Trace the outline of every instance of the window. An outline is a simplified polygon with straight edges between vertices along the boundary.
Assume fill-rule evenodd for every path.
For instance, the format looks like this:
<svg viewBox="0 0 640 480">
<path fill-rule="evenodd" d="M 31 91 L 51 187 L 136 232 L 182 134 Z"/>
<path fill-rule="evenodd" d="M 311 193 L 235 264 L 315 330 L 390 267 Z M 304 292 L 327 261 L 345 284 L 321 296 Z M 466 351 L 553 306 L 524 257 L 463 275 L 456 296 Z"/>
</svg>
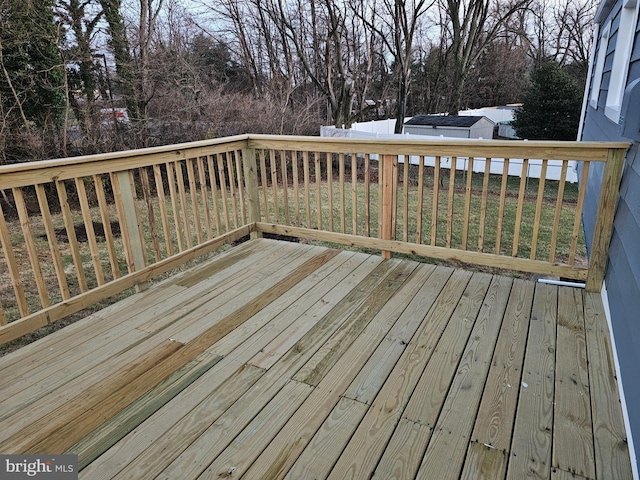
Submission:
<svg viewBox="0 0 640 480">
<path fill-rule="evenodd" d="M 606 102 L 605 115 L 613 121 L 617 123 L 619 121 L 621 106 L 627 81 L 629 63 L 635 37 L 638 13 L 637 8 L 638 0 L 626 0 L 623 6 L 618 31 L 610 82 Z"/>
<path fill-rule="evenodd" d="M 603 72 L 605 60 L 607 55 L 609 35 L 611 26 L 611 21 L 609 21 L 605 28 L 602 31 L 594 73 L 590 99 L 590 104 L 592 108 L 597 109 Z"/>
</svg>

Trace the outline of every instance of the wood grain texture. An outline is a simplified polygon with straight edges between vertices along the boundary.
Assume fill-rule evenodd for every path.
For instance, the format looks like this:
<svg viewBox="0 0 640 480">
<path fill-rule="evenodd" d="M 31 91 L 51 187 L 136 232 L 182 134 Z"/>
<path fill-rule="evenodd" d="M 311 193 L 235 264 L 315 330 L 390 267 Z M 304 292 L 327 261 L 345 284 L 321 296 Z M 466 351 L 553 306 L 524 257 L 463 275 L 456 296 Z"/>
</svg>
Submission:
<svg viewBox="0 0 640 480">
<path fill-rule="evenodd" d="M 61 296 L 65 300 L 71 296 L 63 265 L 61 256 L 56 237 L 56 235 L 45 190 L 43 185 L 35 185 L 36 193 L 48 242 Z M 0 211 L 1 216 L 3 211 Z"/>
<path fill-rule="evenodd" d="M 45 309 L 51 305 L 47 286 L 45 282 L 35 242 L 23 193 L 21 189 L 14 189 L 12 191 L 18 214 L 21 228 L 23 234 L 24 244 L 28 253 L 29 261 L 36 286 L 42 309 Z"/>
<path fill-rule="evenodd" d="M 583 280 L 587 279 L 588 269 L 575 267 L 562 264 L 551 264 L 545 261 L 533 261 L 527 258 L 514 258 L 506 256 L 468 251 L 428 245 L 420 245 L 392 240 L 384 240 L 353 235 L 271 224 L 257 223 L 255 227 L 260 231 L 289 236 L 343 244 L 351 246 L 355 246 L 413 255 L 418 255 L 438 259 L 451 260 L 464 263 L 547 275 L 560 276 L 577 280 Z"/>
<path fill-rule="evenodd" d="M 344 396 L 370 405 L 383 385 L 420 325 L 419 319 L 429 310 L 450 276 L 451 270 L 444 268 L 439 268 L 420 266 L 412 279 L 411 288 L 404 288 L 402 295 L 412 295 L 406 309 L 373 354 L 346 391 Z"/>
<path fill-rule="evenodd" d="M 512 281 L 505 277 L 493 277 L 490 284 L 467 343 L 461 356 L 447 396 L 434 426 L 434 431 L 417 475 L 415 479 L 440 478 L 458 478 L 462 469 L 464 455 L 467 449 L 487 375 L 491 357 L 502 321 Z M 434 416 L 428 421 L 433 422 Z"/>
<path fill-rule="evenodd" d="M 299 381 L 317 386 L 343 355 L 350 346 L 358 337 L 384 305 L 386 305 L 407 280 L 415 269 L 417 264 L 403 262 L 388 273 L 378 285 L 367 293 L 366 300 L 350 313 L 343 327 L 335 333 L 325 345 L 294 378 Z"/>
<path fill-rule="evenodd" d="M 0 241 L 9 274 L 14 292 L 19 313 L 23 317 L 27 316 L 29 312 L 23 283 L 16 259 L 8 228 L 6 222 L 1 203 L 0 206 Z"/>
<path fill-rule="evenodd" d="M 582 291 L 566 287 L 560 287 L 558 294 L 558 314 L 557 343 L 563 347 L 557 350 L 556 361 L 553 440 L 554 442 L 552 466 L 590 478 L 595 478 L 595 468 L 591 413 L 589 379 L 582 297 Z"/>
<path fill-rule="evenodd" d="M 610 341 L 610 334 L 599 293 L 583 292 L 583 298 L 589 372 L 591 409 L 592 415 L 596 474 L 597 478 L 632 478 L 632 474 L 625 428 L 620 407 L 620 401 L 617 391 L 617 379 L 612 348 Z"/>
<path fill-rule="evenodd" d="M 536 284 L 522 378 L 506 479 L 539 478 L 549 478 L 551 466 L 555 361 L 557 317 L 557 287 L 544 284 Z"/>
<path fill-rule="evenodd" d="M 23 446 L 27 451 L 65 449 L 81 453 L 82 478 L 197 478 L 201 474 L 252 479 L 303 478 L 426 478 L 583 478 L 591 480 L 629 477 L 631 471 L 603 307 L 598 294 L 526 281 L 350 252 L 337 252 L 309 245 L 256 238 L 231 249 L 212 260 L 182 273 L 0 359 L 0 448 Z M 585 443 L 582 431 L 592 435 L 594 474 L 579 474 Z M 290 379 L 320 371 L 315 388 Z M 590 400 L 574 397 L 586 372 Z M 592 411 L 592 428 L 582 422 L 584 408 Z M 166 340 L 183 334 L 184 345 Z"/>
<path fill-rule="evenodd" d="M 438 298 L 421 324 L 420 329 L 413 337 L 368 411 L 332 472 L 329 479 L 352 478 L 370 478 L 376 465 L 392 435 L 406 405 L 412 395 L 421 373 L 433 350 L 437 339 L 449 320 L 469 280 L 469 276 L 457 271 L 450 278 L 446 288 Z"/>
<path fill-rule="evenodd" d="M 432 428 L 408 420 L 402 417 L 398 423 L 391 439 L 385 449 L 382 457 L 376 467 L 371 478 L 376 480 L 399 479 L 406 479 L 413 478 L 419 467 L 421 459 L 432 432 Z"/>
<path fill-rule="evenodd" d="M 345 398 L 341 398 L 335 407 L 313 437 L 305 449 L 284 478 L 291 480 L 296 480 L 304 478 L 326 478 L 330 472 L 332 466 L 341 454 L 344 447 L 367 410 L 364 404 Z"/>
<path fill-rule="evenodd" d="M 611 239 L 620 183 L 626 150 L 619 149 L 617 150 L 610 150 L 603 175 L 593 236 L 591 247 L 593 252 L 590 258 L 590 276 L 587 280 L 586 287 L 588 291 L 596 292 L 601 290 L 604 277 L 608 254 L 608 247 Z"/>
<path fill-rule="evenodd" d="M 162 254 L 160 250 L 160 241 L 156 225 L 155 209 L 153 203 L 152 193 L 149 178 L 149 174 L 146 168 L 141 168 L 139 172 L 142 185 L 143 196 L 146 206 L 147 214 L 146 218 L 148 222 L 152 242 L 155 262 L 160 261 Z"/>
<path fill-rule="evenodd" d="M 212 427 L 218 419 L 264 375 L 264 371 L 250 366 L 240 366 L 218 385 L 211 385 L 209 395 L 205 396 L 192 410 L 178 412 L 179 418 L 175 419 L 175 423 L 156 441 L 151 442 L 147 445 L 144 438 L 133 448 L 143 451 L 138 455 L 122 469 L 117 468 L 124 465 L 107 465 L 104 471 L 98 472 L 89 468 L 86 474 L 97 475 L 104 478 L 149 478 L 159 475 L 170 466 L 172 462 L 182 455 L 191 459 L 185 451 L 205 432 Z M 171 409 L 166 407 L 165 412 Z"/>
<path fill-rule="evenodd" d="M 461 480 L 488 480 L 503 479 L 505 475 L 506 471 L 508 456 L 506 451 L 472 441 L 469 446 L 463 470 L 460 477 Z"/>
<path fill-rule="evenodd" d="M 511 440 L 520 384 L 533 297 L 534 284 L 517 278 L 513 283 L 502 326 L 498 338 L 481 403 L 479 409 L 472 437 L 477 443 L 490 445 L 500 450 L 506 451 L 510 449 Z"/>
</svg>

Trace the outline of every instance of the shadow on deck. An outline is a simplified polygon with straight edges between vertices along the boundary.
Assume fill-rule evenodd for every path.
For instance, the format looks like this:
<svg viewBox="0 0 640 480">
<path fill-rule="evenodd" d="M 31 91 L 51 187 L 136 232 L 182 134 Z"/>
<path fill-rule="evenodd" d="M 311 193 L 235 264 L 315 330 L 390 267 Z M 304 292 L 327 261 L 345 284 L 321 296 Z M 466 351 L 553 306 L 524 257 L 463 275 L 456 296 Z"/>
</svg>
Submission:
<svg viewBox="0 0 640 480">
<path fill-rule="evenodd" d="M 133 296 L 0 359 L 0 453 L 78 453 L 82 478 L 288 478 L 292 479 L 345 478 L 569 478 L 608 479 L 632 478 L 606 322 L 599 295 L 576 289 L 356 253 L 263 239 L 242 244 L 209 262 Z"/>
</svg>

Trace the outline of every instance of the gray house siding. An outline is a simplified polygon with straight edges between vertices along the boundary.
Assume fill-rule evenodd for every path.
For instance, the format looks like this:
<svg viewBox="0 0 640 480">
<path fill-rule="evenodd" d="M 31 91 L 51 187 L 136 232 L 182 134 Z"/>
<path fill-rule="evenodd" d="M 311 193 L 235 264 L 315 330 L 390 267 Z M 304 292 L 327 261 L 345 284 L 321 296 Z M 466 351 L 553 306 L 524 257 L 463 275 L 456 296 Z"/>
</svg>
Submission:
<svg viewBox="0 0 640 480">
<path fill-rule="evenodd" d="M 640 150 L 636 141 L 627 154 L 625 163 L 609 252 L 609 262 L 605 279 L 611 315 L 612 329 L 616 344 L 626 402 L 634 443 L 636 458 L 640 459 L 640 264 Z M 600 22 L 601 32 L 611 19 L 611 27 L 596 110 L 587 102 L 581 140 L 631 141 L 621 136 L 620 126 L 605 116 L 605 110 L 622 11 L 622 1 L 618 0 Z M 603 170 L 602 164 L 591 164 L 589 174 L 583 216 L 587 247 L 590 252 Z M 638 22 L 630 58 L 626 86 L 640 76 L 640 22 Z M 594 58 L 597 58 L 600 41 L 597 42 Z M 640 116 L 640 104 L 633 113 Z M 593 69 L 590 86 L 597 72 Z"/>
</svg>

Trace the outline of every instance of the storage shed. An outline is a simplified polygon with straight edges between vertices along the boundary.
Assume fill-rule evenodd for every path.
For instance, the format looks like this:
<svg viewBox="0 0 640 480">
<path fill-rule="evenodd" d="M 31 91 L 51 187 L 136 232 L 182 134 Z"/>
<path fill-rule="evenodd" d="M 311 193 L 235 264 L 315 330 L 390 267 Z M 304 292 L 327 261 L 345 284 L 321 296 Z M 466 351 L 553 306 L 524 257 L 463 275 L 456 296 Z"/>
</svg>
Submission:
<svg viewBox="0 0 640 480">
<path fill-rule="evenodd" d="M 493 133 L 495 124 L 485 116 L 433 115 L 416 115 L 404 124 L 404 133 L 432 136 L 439 136 L 459 138 L 480 138 L 489 139 L 493 138 Z"/>
</svg>

